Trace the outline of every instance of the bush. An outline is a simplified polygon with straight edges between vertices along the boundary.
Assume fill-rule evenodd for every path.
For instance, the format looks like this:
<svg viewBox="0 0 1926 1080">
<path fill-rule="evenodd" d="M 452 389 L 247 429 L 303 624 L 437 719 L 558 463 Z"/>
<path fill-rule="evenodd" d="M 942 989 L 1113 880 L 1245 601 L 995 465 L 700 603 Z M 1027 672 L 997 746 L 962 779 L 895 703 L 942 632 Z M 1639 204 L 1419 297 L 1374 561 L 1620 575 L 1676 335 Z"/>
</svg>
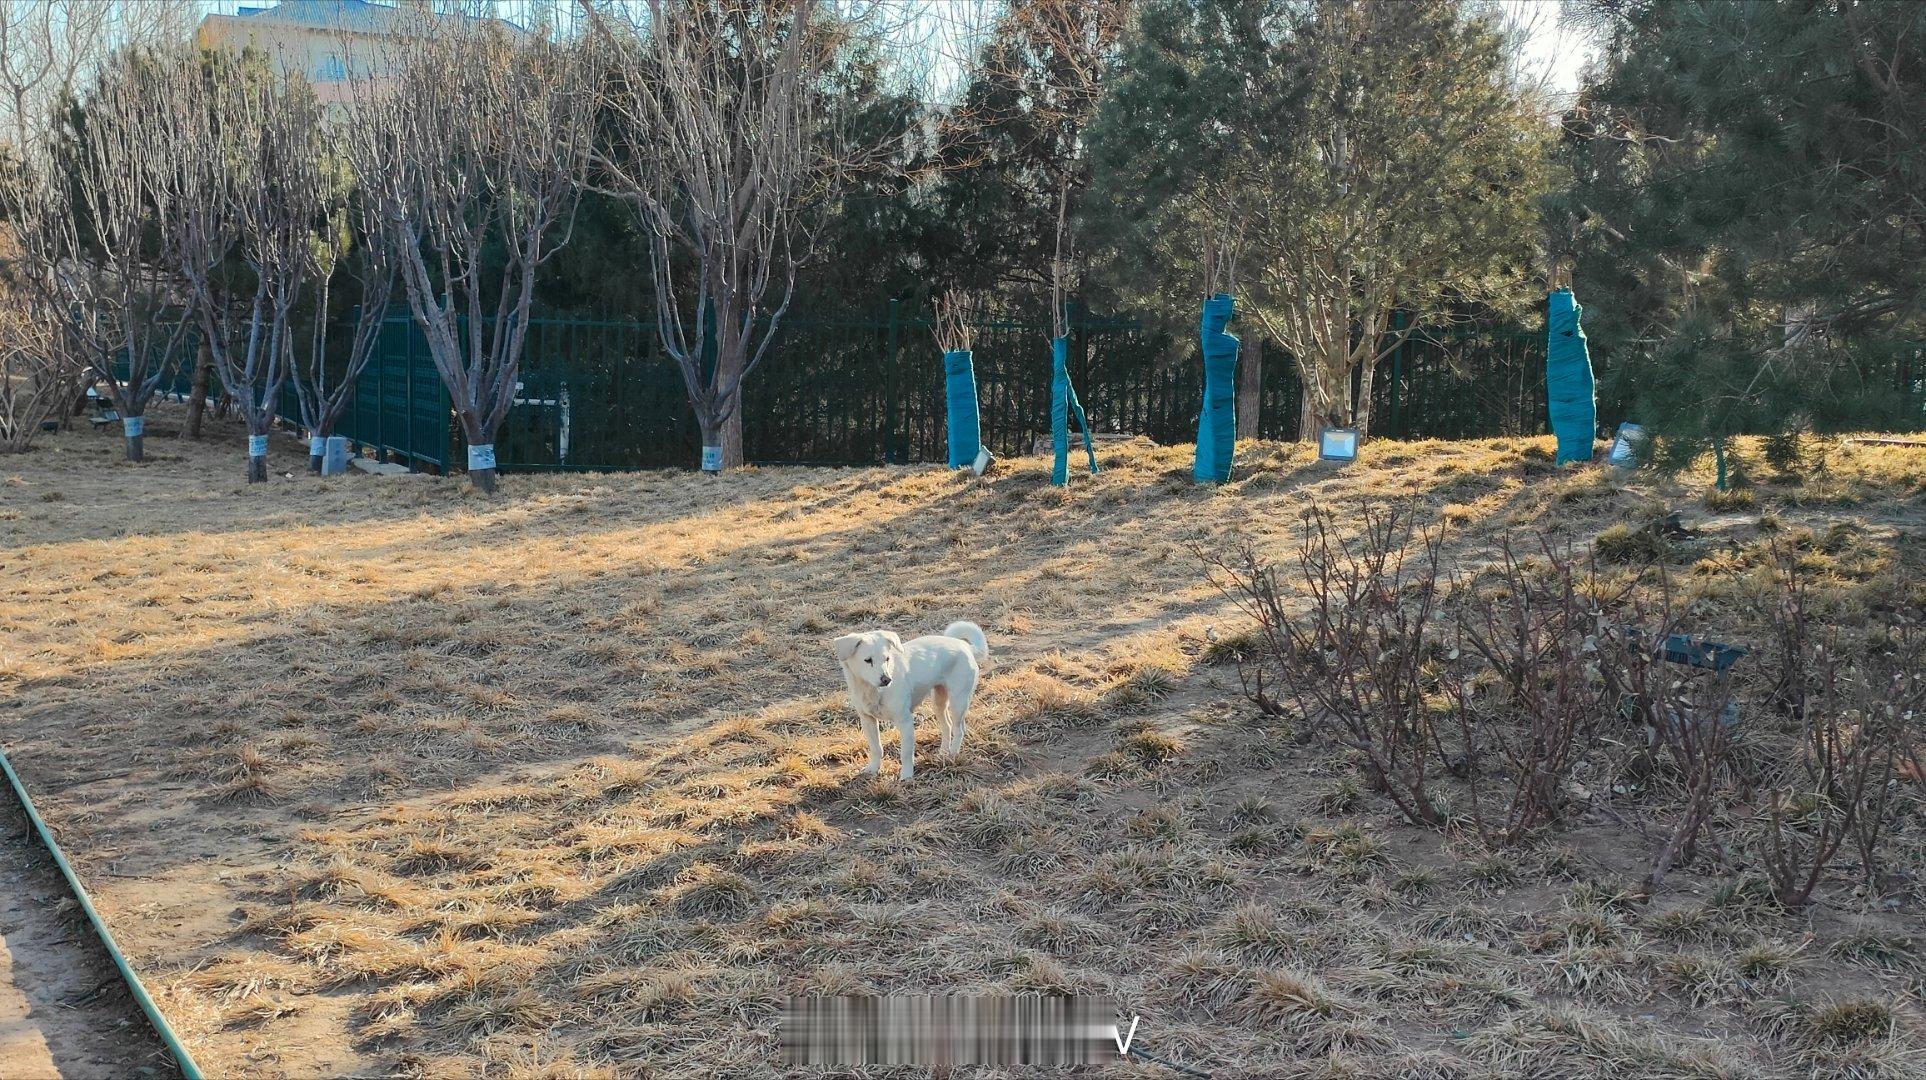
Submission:
<svg viewBox="0 0 1926 1080">
<path fill-rule="evenodd" d="M 1862 878 L 1869 885 L 1876 880 L 1881 838 L 1894 813 L 1896 778 L 1917 740 L 1916 719 L 1926 706 L 1926 641 L 1905 621 L 1850 650 L 1842 648 L 1835 631 L 1816 639 L 1808 612 L 1805 562 L 1793 544 L 1776 544 L 1775 605 L 1763 615 L 1779 630 L 1777 679 L 1770 702 L 1794 727 L 1796 746 L 1768 781 L 1752 845 L 1771 880 L 1779 903 L 1791 909 L 1806 906 L 1838 852 L 1850 843 L 1857 850 Z"/>
<path fill-rule="evenodd" d="M 1447 581 L 1441 570 L 1441 531 L 1415 526 L 1409 509 L 1364 507 L 1339 515 L 1319 506 L 1306 511 L 1297 545 L 1280 565 L 1265 564 L 1248 547 L 1229 559 L 1204 556 L 1214 578 L 1256 626 L 1233 654 L 1245 693 L 1264 715 L 1299 720 L 1299 730 L 1349 750 L 1371 790 L 1384 795 L 1414 825 L 1469 827 L 1488 849 L 1520 844 L 1562 819 L 1575 767 L 1589 755 L 1613 755 L 1622 782 L 1593 785 L 1594 797 L 1639 803 L 1657 838 L 1640 890 L 1649 894 L 1733 808 L 1746 828 L 1717 838 L 1719 851 L 1743 850 L 1766 879 L 1755 883 L 1778 910 L 1802 908 L 1843 852 L 1857 851 L 1864 882 L 1876 885 L 1887 834 L 1911 802 L 1902 785 L 1922 753 L 1918 717 L 1926 713 L 1926 636 L 1904 615 L 1852 642 L 1813 637 L 1805 588 L 1815 548 L 1847 545 L 1851 536 L 1787 533 L 1770 542 L 1777 564 L 1757 621 L 1778 629 L 1777 671 L 1766 653 L 1722 668 L 1679 644 L 1688 634 L 1664 570 L 1609 580 L 1578 566 L 1570 550 L 1541 535 L 1529 557 L 1502 543 L 1498 562 L 1464 582 Z M 1343 787 L 1322 801 L 1327 812 L 1351 809 L 1357 793 Z M 1460 778 L 1469 792 L 1439 790 Z"/>
<path fill-rule="evenodd" d="M 1445 816 L 1427 790 L 1445 754 L 1428 697 L 1437 691 L 1432 625 L 1441 595 L 1439 530 L 1416 528 L 1410 508 L 1360 505 L 1348 513 L 1359 529 L 1354 539 L 1343 539 L 1331 511 L 1315 505 L 1305 512 L 1289 580 L 1309 588 L 1309 608 L 1299 614 L 1295 597 L 1288 601 L 1276 568 L 1260 561 L 1248 546 L 1229 559 L 1203 554 L 1218 583 L 1254 620 L 1258 628 L 1254 647 L 1238 655 L 1238 671 L 1247 696 L 1267 715 L 1286 716 L 1284 699 L 1301 713 L 1311 733 L 1329 736 L 1356 754 L 1372 788 L 1387 795 L 1409 822 L 1441 826 Z"/>
<path fill-rule="evenodd" d="M 1681 669 L 1669 652 L 1668 642 L 1684 633 L 1684 623 L 1672 607 L 1668 581 L 1661 575 L 1657 602 L 1632 600 L 1615 623 L 1602 623 L 1595 641 L 1598 667 L 1608 701 L 1614 703 L 1620 715 L 1642 727 L 1646 746 L 1642 764 L 1655 782 L 1667 778 L 1675 787 L 1676 809 L 1653 856 L 1644 883 L 1646 891 L 1654 890 L 1680 859 L 1690 859 L 1722 787 L 1735 778 L 1734 753 L 1745 732 L 1748 714 L 1736 707 L 1734 680 L 1727 674 Z"/>
<path fill-rule="evenodd" d="M 1591 743 L 1603 713 L 1598 682 L 1589 676 L 1588 663 L 1601 624 L 1590 597 L 1578 586 L 1571 557 L 1546 540 L 1540 543 L 1549 564 L 1542 577 L 1530 574 L 1507 541 L 1502 547 L 1498 587 L 1488 591 L 1456 616 L 1458 651 L 1483 659 L 1495 677 L 1487 688 L 1474 679 L 1448 680 L 1464 754 L 1461 770 L 1472 788 L 1469 815 L 1482 840 L 1489 845 L 1516 843 L 1534 830 L 1558 820 L 1564 785 L 1578 757 Z M 1503 792 L 1494 798 L 1487 790 L 1495 776 Z"/>
</svg>

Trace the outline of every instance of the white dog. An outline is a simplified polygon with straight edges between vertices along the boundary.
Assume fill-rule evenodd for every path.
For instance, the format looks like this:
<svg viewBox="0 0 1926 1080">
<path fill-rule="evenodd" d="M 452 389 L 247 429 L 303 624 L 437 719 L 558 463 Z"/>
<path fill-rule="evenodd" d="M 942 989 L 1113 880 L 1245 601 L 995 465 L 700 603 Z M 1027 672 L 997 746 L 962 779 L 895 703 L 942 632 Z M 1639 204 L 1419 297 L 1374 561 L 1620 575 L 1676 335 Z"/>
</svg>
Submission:
<svg viewBox="0 0 1926 1080">
<path fill-rule="evenodd" d="M 941 635 L 922 636 L 905 644 L 896 633 L 884 630 L 838 636 L 831 644 L 843 668 L 852 706 L 861 719 L 870 750 L 870 761 L 864 775 L 877 775 L 882 763 L 881 722 L 894 722 L 900 736 L 901 780 L 913 779 L 914 711 L 925 697 L 933 697 L 942 736 L 940 753 L 947 758 L 959 753 L 965 734 L 965 715 L 978 684 L 981 666 L 989 654 L 983 632 L 975 623 L 960 621 L 950 624 Z"/>
</svg>

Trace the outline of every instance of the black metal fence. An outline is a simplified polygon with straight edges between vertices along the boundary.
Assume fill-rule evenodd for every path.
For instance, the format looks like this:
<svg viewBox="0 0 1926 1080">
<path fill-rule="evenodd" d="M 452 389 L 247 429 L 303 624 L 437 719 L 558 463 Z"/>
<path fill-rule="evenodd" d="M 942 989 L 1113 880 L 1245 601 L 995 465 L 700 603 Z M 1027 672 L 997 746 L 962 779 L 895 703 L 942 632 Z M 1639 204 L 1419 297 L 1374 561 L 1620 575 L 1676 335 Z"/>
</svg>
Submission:
<svg viewBox="0 0 1926 1080">
<path fill-rule="evenodd" d="M 942 366 L 928 317 L 893 301 L 869 316 L 790 315 L 744 389 L 745 456 L 750 462 L 848 465 L 945 461 L 947 454 Z M 698 432 L 676 364 L 662 351 L 653 324 L 581 318 L 537 318 L 531 323 L 517 397 L 495 445 L 504 470 L 609 470 L 687 466 L 698 460 Z M 1543 434 L 1547 427 L 1543 328 L 1468 325 L 1413 336 L 1383 357 L 1374 373 L 1372 434 L 1392 438 L 1465 438 Z M 1162 444 L 1194 441 L 1202 391 L 1198 335 L 1161 332 L 1133 320 L 1072 312 L 1069 365 L 1093 432 L 1146 436 Z M 336 432 L 385 458 L 440 470 L 465 457 L 448 398 L 419 329 L 406 314 L 390 316 Z M 997 317 L 980 324 L 973 347 L 984 443 L 1001 456 L 1025 454 L 1049 427 L 1050 329 L 1045 321 Z M 1269 342 L 1262 347 L 1257 437 L 1290 440 L 1299 434 L 1301 389 L 1293 359 Z M 1909 415 L 1926 418 L 1926 345 L 1896 354 L 1891 371 L 1869 373 L 1912 402 Z M 160 390 L 185 399 L 193 383 L 195 350 L 192 339 Z M 291 427 L 300 425 L 294 387 L 285 385 L 280 415 Z M 1603 406 L 1612 376 L 1595 353 Z M 1243 327 L 1247 362 L 1255 333 Z"/>
<path fill-rule="evenodd" d="M 746 459 L 760 463 L 863 464 L 946 460 L 942 367 L 928 318 L 893 302 L 869 317 L 790 315 L 746 385 L 743 400 Z M 698 433 L 678 368 L 663 352 L 653 325 L 623 320 L 533 319 L 516 402 L 495 445 L 503 470 L 595 470 L 687 466 L 698 457 Z M 1373 383 L 1375 433 L 1391 437 L 1466 437 L 1539 433 L 1545 426 L 1542 330 L 1477 327 L 1410 339 L 1382 360 Z M 1132 320 L 1072 314 L 1069 367 L 1094 432 L 1142 435 L 1164 444 L 1193 440 L 1202 390 L 1197 337 L 1158 331 Z M 394 316 L 384 325 L 382 341 L 338 433 L 396 459 L 437 466 L 461 459 L 459 437 L 420 332 L 406 316 Z M 1050 328 L 1042 320 L 992 319 L 978 327 L 974 351 L 984 442 L 1000 455 L 1024 454 L 1048 427 Z M 1273 345 L 1263 349 L 1257 436 L 1293 439 L 1298 430 L 1300 389 L 1292 359 Z"/>
</svg>

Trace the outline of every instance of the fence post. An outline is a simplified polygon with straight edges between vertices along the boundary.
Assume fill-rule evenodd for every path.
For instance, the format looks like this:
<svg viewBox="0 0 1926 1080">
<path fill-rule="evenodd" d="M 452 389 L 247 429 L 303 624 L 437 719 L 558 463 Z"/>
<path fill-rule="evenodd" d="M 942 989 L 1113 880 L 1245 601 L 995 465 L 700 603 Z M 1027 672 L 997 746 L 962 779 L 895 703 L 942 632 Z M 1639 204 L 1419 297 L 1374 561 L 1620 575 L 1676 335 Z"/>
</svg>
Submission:
<svg viewBox="0 0 1926 1080">
<path fill-rule="evenodd" d="M 376 357 L 379 365 L 375 385 L 374 405 L 370 441 L 377 462 L 386 463 L 392 458 L 388 451 L 385 427 L 387 378 L 386 372 L 391 358 L 386 348 L 377 351 Z"/>
<path fill-rule="evenodd" d="M 409 470 L 413 472 L 419 471 L 415 430 L 416 422 L 414 401 L 416 356 L 413 327 L 408 336 L 408 350 L 404 373 L 404 406 L 406 421 L 404 438 L 407 446 Z"/>
<path fill-rule="evenodd" d="M 1405 337 L 1399 341 L 1392 354 L 1393 368 L 1390 390 L 1391 427 L 1393 435 L 1402 436 L 1403 430 L 1401 419 L 1401 387 L 1404 355 L 1409 338 Z M 1405 313 L 1401 310 L 1394 310 L 1393 315 L 1393 331 L 1401 333 L 1404 327 Z"/>
<path fill-rule="evenodd" d="M 893 297 L 889 302 L 884 376 L 885 398 L 885 418 L 883 438 L 883 456 L 885 464 L 898 463 L 898 367 L 900 300 Z"/>
</svg>

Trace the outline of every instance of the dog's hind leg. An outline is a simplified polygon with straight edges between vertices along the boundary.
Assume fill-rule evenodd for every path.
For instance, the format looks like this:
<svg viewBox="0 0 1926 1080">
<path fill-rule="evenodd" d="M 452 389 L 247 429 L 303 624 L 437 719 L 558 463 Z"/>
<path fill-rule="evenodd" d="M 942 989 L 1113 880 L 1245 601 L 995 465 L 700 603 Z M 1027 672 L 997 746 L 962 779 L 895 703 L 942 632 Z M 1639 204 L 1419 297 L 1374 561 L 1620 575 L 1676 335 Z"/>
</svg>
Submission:
<svg viewBox="0 0 1926 1080">
<path fill-rule="evenodd" d="M 966 732 L 966 714 L 976 687 L 972 684 L 951 690 L 947 695 L 948 717 L 944 726 L 945 740 L 943 751 L 945 756 L 952 757 L 960 753 Z"/>
<path fill-rule="evenodd" d="M 939 733 L 939 748 L 942 753 L 948 754 L 951 740 L 951 721 L 949 705 L 949 694 L 946 686 L 938 684 L 932 691 L 931 698 L 934 714 L 937 721 Z"/>
</svg>

